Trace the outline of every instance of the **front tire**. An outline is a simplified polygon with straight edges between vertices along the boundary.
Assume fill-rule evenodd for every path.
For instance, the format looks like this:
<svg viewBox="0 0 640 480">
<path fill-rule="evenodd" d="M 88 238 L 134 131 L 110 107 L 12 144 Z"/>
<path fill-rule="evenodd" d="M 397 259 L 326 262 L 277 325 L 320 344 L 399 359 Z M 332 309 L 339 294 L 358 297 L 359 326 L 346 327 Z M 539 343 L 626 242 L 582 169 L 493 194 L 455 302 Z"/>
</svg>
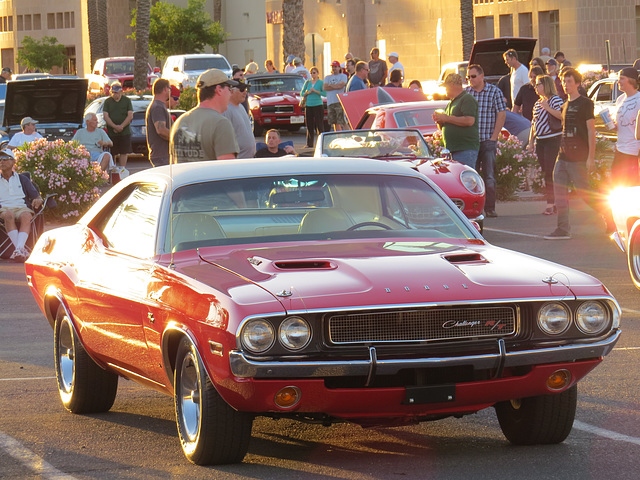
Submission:
<svg viewBox="0 0 640 480">
<path fill-rule="evenodd" d="M 178 432 L 183 451 L 188 460 L 195 464 L 202 465 L 226 464 L 241 462 L 248 449 L 253 419 L 252 415 L 234 410 L 221 398 L 209 378 L 194 346 L 187 338 L 182 338 L 177 351 L 174 378 L 174 398 Z"/>
<path fill-rule="evenodd" d="M 640 221 L 637 221 L 632 228 L 629 235 L 629 239 L 627 249 L 627 256 L 629 272 L 632 280 L 636 288 L 640 289 Z"/>
<path fill-rule="evenodd" d="M 555 444 L 564 441 L 571 431 L 574 421 L 577 402 L 577 384 L 569 389 L 559 394 L 537 396 L 497 403 L 494 407 L 503 433 L 510 442 L 516 445 Z"/>
<path fill-rule="evenodd" d="M 96 413 L 108 411 L 113 405 L 117 392 L 118 376 L 99 367 L 89 356 L 79 340 L 72 323 L 65 309 L 61 305 L 57 311 L 54 334 L 54 351 L 57 385 L 62 402 L 65 408 L 73 413 Z"/>
</svg>

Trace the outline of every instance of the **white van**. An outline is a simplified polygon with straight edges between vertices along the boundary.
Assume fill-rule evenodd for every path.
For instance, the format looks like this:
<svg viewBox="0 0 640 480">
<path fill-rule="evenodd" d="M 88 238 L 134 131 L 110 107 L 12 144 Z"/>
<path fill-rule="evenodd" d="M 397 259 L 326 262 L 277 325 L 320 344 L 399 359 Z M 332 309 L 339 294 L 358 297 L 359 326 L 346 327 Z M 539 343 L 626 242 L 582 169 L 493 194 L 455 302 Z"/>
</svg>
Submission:
<svg viewBox="0 0 640 480">
<path fill-rule="evenodd" d="M 231 66 L 225 57 L 219 54 L 210 54 L 204 53 L 202 54 L 174 55 L 167 58 L 164 65 L 162 73 L 162 77 L 170 81 L 171 85 L 175 85 L 181 90 L 187 87 L 195 87 L 199 75 L 211 68 L 216 68 L 222 70 L 230 79 L 232 75 L 232 70 Z"/>
</svg>

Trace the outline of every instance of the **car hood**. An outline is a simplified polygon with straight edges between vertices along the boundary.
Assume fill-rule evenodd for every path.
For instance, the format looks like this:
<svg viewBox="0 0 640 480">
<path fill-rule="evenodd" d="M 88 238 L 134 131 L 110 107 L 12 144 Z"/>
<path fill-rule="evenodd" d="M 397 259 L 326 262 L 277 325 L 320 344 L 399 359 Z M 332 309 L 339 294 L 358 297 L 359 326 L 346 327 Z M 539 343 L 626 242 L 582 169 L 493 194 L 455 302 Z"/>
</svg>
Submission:
<svg viewBox="0 0 640 480">
<path fill-rule="evenodd" d="M 421 91 L 407 88 L 398 88 L 377 87 L 369 89 L 359 90 L 352 92 L 337 94 L 342 105 L 350 125 L 355 126 L 364 114 L 368 108 L 378 105 L 403 102 L 423 101 L 428 99 Z"/>
<path fill-rule="evenodd" d="M 512 49 L 517 50 L 520 63 L 528 66 L 533 57 L 533 53 L 537 40 L 536 38 L 516 37 L 501 37 L 491 39 L 479 40 L 475 42 L 470 55 L 469 64 L 478 64 L 482 66 L 485 76 L 489 81 L 496 82 L 501 77 L 509 73 L 510 69 L 504 62 L 503 55 L 507 50 Z"/>
<path fill-rule="evenodd" d="M 86 100 L 88 80 L 79 78 L 73 79 L 60 79 L 46 78 L 32 80 L 8 82 L 7 86 L 3 126 L 10 126 L 19 125 L 23 118 L 29 116 L 41 123 L 69 123 L 82 124 L 84 108 Z"/>
<path fill-rule="evenodd" d="M 604 286 L 591 276 L 554 263 L 488 245 L 482 240 L 454 240 L 449 242 L 444 239 L 418 241 L 404 238 L 396 241 L 372 239 L 358 241 L 340 240 L 315 243 L 264 245 L 254 248 L 229 248 L 221 252 L 220 247 L 202 248 L 199 252 L 204 262 L 190 268 L 189 274 L 206 283 L 208 268 L 212 279 L 216 277 L 210 266 L 215 265 L 238 275 L 238 282 L 246 281 L 260 286 L 279 299 L 288 310 L 307 310 L 354 307 L 366 305 L 393 305 L 432 302 L 470 302 L 537 297 L 572 297 L 576 294 L 585 295 L 608 294 Z"/>
<path fill-rule="evenodd" d="M 299 104 L 300 100 L 300 94 L 297 92 L 286 93 L 274 92 L 262 92 L 259 94 L 254 94 L 249 97 L 259 102 L 263 106 L 271 105 L 288 104 L 286 103 L 295 104 Z"/>
</svg>

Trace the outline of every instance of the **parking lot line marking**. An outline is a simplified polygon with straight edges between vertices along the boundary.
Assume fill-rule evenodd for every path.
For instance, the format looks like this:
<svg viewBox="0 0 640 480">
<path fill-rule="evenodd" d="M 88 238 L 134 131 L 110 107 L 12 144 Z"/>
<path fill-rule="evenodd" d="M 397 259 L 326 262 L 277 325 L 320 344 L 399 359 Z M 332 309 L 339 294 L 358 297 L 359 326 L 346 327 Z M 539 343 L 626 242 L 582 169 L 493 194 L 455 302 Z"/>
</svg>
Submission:
<svg viewBox="0 0 640 480">
<path fill-rule="evenodd" d="M 53 376 L 48 376 L 46 377 L 27 377 L 7 378 L 0 378 L 0 381 L 14 381 L 33 380 L 45 380 L 54 379 L 57 377 Z"/>
<path fill-rule="evenodd" d="M 516 232 L 498 229 L 485 227 L 484 228 L 483 230 L 485 230 L 493 232 L 504 233 L 518 236 L 522 236 L 532 238 L 541 238 L 542 240 L 543 236 L 541 235 L 529 234 L 520 232 Z"/>
<path fill-rule="evenodd" d="M 41 477 L 50 480 L 76 480 L 76 477 L 70 476 L 59 470 L 25 447 L 12 437 L 0 432 L 0 448 L 23 465 Z"/>
<path fill-rule="evenodd" d="M 621 441 L 638 445 L 640 445 L 640 438 L 628 436 L 620 433 L 609 430 L 604 429 L 575 420 L 573 427 L 579 430 L 583 431 L 607 438 L 618 441 Z"/>
<path fill-rule="evenodd" d="M 621 347 L 619 348 L 615 348 L 613 349 L 614 351 L 617 350 L 623 351 L 628 350 L 640 350 L 640 347 Z"/>
<path fill-rule="evenodd" d="M 621 308 L 622 312 L 625 313 L 637 314 L 640 315 L 640 311 L 626 308 Z"/>
</svg>

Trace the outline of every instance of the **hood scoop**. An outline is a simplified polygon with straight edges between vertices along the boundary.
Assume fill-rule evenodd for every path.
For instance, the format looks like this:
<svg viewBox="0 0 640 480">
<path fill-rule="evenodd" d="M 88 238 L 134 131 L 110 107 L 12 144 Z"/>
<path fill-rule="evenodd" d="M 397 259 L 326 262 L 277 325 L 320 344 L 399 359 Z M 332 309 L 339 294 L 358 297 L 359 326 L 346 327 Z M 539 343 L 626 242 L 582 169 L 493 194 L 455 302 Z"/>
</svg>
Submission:
<svg viewBox="0 0 640 480">
<path fill-rule="evenodd" d="M 487 259 L 480 254 L 475 252 L 468 252 L 464 253 L 460 253 L 448 255 L 444 255 L 444 258 L 452 264 L 489 263 Z"/>
<path fill-rule="evenodd" d="M 305 260 L 301 261 L 295 260 L 290 261 L 280 261 L 274 262 L 275 267 L 279 269 L 286 270 L 320 270 L 333 269 L 337 267 L 330 262 L 325 260 Z"/>
</svg>

